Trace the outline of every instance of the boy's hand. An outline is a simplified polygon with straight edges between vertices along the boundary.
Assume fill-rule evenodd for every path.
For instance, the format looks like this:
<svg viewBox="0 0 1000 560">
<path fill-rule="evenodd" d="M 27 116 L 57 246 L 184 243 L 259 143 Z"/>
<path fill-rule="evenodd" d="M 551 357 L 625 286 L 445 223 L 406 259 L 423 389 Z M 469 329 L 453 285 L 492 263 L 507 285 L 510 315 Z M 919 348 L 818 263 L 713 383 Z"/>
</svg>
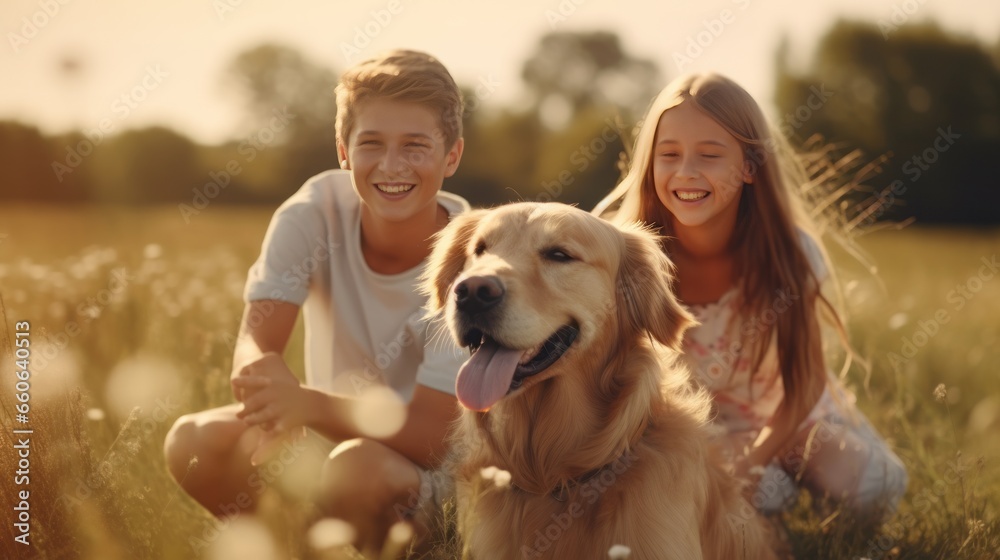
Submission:
<svg viewBox="0 0 1000 560">
<path fill-rule="evenodd" d="M 231 382 L 238 388 L 251 394 L 243 402 L 244 407 L 236 416 L 252 426 L 259 426 L 266 431 L 276 430 L 283 431 L 304 426 L 308 419 L 307 408 L 308 392 L 290 372 L 286 375 L 281 373 L 255 374 L 239 377 Z"/>
<path fill-rule="evenodd" d="M 275 377 L 290 377 L 294 379 L 294 375 L 288 367 L 281 355 L 274 352 L 267 352 L 254 359 L 242 364 L 238 367 L 234 367 L 230 381 L 233 394 L 238 401 L 243 402 L 256 392 L 256 386 L 249 386 L 240 383 L 236 380 L 252 377 L 270 378 Z"/>
</svg>

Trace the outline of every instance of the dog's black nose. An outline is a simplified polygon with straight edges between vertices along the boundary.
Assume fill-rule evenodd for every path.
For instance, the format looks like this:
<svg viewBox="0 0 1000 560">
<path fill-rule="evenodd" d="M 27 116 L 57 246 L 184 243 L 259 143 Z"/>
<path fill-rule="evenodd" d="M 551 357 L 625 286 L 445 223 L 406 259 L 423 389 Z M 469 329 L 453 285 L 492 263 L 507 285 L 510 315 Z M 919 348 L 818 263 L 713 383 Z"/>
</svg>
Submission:
<svg viewBox="0 0 1000 560">
<path fill-rule="evenodd" d="M 494 276 L 471 276 L 456 284 L 454 290 L 456 305 L 460 311 L 470 314 L 480 313 L 488 310 L 497 305 L 502 299 L 505 293 L 504 287 L 498 278 Z"/>
</svg>

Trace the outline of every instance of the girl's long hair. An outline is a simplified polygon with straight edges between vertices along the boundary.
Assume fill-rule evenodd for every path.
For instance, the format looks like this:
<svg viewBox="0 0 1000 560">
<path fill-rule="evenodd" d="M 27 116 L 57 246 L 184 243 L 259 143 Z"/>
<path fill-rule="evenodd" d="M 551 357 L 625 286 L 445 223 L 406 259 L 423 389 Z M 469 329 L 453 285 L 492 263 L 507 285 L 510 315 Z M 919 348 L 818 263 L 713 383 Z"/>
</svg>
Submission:
<svg viewBox="0 0 1000 560">
<path fill-rule="evenodd" d="M 731 80 L 716 74 L 694 74 L 676 79 L 655 98 L 637 133 L 629 170 L 618 186 L 596 206 L 593 213 L 620 224 L 641 221 L 660 229 L 666 251 L 671 253 L 672 227 L 671 217 L 659 200 L 653 183 L 652 168 L 653 149 L 658 123 L 663 112 L 682 103 L 692 103 L 740 141 L 754 181 L 744 185 L 738 207 L 738 215 L 731 246 L 736 256 L 736 267 L 739 280 L 741 317 L 762 319 L 770 308 L 777 317 L 772 326 L 755 339 L 750 371 L 757 372 L 771 342 L 776 336 L 778 360 L 785 396 L 777 412 L 781 420 L 796 426 L 807 416 L 820 397 L 827 382 L 820 325 L 821 318 L 835 328 L 847 353 L 846 372 L 853 354 L 837 309 L 820 291 L 820 281 L 804 249 L 802 242 L 814 244 L 836 287 L 827 253 L 820 241 L 821 229 L 844 224 L 844 219 L 828 218 L 836 212 L 835 203 L 851 184 L 830 188 L 831 173 L 816 171 L 821 167 L 829 171 L 834 166 L 817 164 L 830 159 L 804 159 L 793 153 L 780 135 L 772 134 L 760 107 L 744 89 Z M 788 290 L 792 303 L 783 313 L 774 310 L 778 292 Z"/>
</svg>

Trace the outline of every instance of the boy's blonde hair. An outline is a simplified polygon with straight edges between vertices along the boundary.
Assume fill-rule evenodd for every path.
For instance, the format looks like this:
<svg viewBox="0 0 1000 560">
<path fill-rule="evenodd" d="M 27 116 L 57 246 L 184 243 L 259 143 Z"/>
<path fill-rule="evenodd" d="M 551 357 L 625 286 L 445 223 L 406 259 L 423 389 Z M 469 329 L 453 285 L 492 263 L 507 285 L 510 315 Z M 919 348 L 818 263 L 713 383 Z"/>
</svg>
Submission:
<svg viewBox="0 0 1000 560">
<path fill-rule="evenodd" d="M 846 341 L 846 335 L 837 310 L 820 292 L 820 283 L 799 238 L 803 235 L 817 247 L 828 272 L 833 273 L 813 217 L 806 211 L 806 200 L 822 205 L 821 188 L 807 178 L 811 175 L 780 136 L 772 134 L 762 110 L 752 97 L 735 82 L 717 74 L 695 74 L 676 79 L 655 98 L 637 134 L 630 169 L 619 185 L 593 209 L 595 214 L 609 217 L 618 224 L 641 220 L 660 229 L 667 252 L 671 247 L 671 219 L 656 194 L 652 172 L 653 148 L 660 118 L 666 110 L 689 102 L 719 124 L 739 141 L 754 180 L 742 189 L 731 247 L 736 257 L 743 317 L 760 317 L 772 305 L 775 290 L 787 289 L 800 300 L 786 311 L 778 314 L 773 328 L 769 328 L 753 351 L 752 371 L 757 372 L 773 337 L 777 337 L 778 362 L 786 396 L 778 412 L 784 421 L 799 423 L 807 416 L 822 393 L 827 381 L 819 321 L 820 314 L 837 329 L 850 357 L 854 355 Z"/>
<path fill-rule="evenodd" d="M 416 103 L 426 107 L 439 116 L 441 139 L 449 150 L 463 134 L 462 121 L 464 107 L 461 92 L 447 69 L 434 57 L 418 51 L 398 49 L 360 63 L 344 72 L 335 91 L 337 100 L 336 139 L 345 145 L 355 124 L 357 112 L 364 103 L 373 99 L 386 99 Z"/>
</svg>

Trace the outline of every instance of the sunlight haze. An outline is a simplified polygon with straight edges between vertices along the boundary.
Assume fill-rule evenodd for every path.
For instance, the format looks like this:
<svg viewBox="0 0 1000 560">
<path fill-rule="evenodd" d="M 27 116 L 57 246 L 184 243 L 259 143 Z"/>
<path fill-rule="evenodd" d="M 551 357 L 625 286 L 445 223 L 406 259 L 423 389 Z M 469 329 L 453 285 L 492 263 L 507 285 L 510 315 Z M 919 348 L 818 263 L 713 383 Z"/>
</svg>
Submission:
<svg viewBox="0 0 1000 560">
<path fill-rule="evenodd" d="M 968 34 L 993 46 L 1000 37 L 1000 2 L 970 0 L 946 3 L 920 0 L 882 1 L 852 0 L 805 3 L 782 0 L 714 0 L 703 2 L 630 2 L 599 0 L 484 2 L 417 2 L 413 0 L 336 2 L 241 0 L 188 0 L 176 3 L 138 3 L 126 1 L 21 0 L 0 6 L 0 26 L 6 39 L 0 65 L 5 84 L 0 91 L 0 119 L 15 119 L 40 126 L 46 134 L 91 127 L 110 117 L 115 131 L 158 124 L 169 126 L 203 143 L 216 143 L 237 135 L 244 110 L 236 93 L 223 79 L 226 66 L 239 52 L 266 42 L 286 43 L 339 73 L 349 64 L 396 46 L 425 50 L 442 60 L 461 85 L 493 84 L 482 105 L 516 107 L 525 95 L 519 69 L 545 32 L 607 30 L 617 33 L 628 53 L 656 61 L 666 81 L 683 72 L 714 70 L 734 78 L 771 111 L 775 51 L 783 35 L 789 38 L 792 63 L 806 65 L 818 39 L 841 17 L 873 22 L 936 20 L 947 30 Z M 140 84 L 147 86 L 143 99 L 125 105 L 121 98 Z"/>
</svg>

